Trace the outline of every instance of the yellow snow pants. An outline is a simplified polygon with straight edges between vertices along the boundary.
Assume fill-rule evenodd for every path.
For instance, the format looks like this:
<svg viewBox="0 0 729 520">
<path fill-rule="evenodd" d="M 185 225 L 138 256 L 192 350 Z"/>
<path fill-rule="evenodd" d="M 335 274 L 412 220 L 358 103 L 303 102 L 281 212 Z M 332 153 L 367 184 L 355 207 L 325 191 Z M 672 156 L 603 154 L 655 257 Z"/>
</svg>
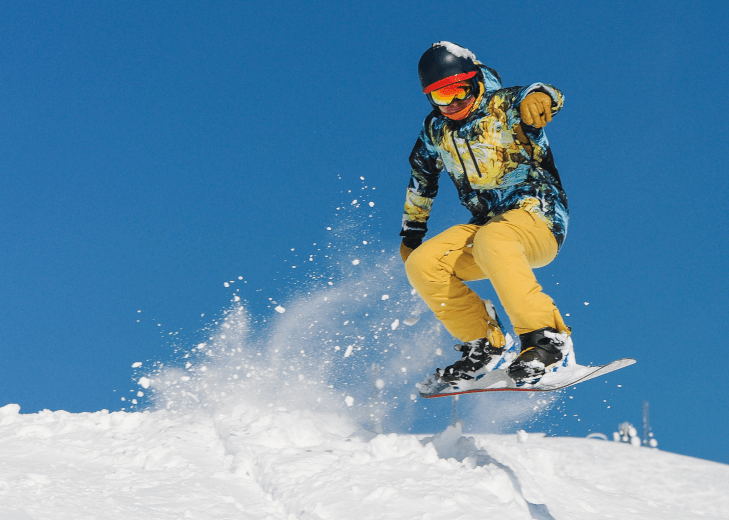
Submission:
<svg viewBox="0 0 729 520">
<path fill-rule="evenodd" d="M 493 327 L 481 298 L 463 282 L 489 278 L 517 334 L 522 334 L 549 326 L 563 332 L 568 330 L 552 299 L 544 293 L 531 269 L 545 266 L 555 258 L 558 252 L 557 242 L 546 223 L 526 210 L 515 209 L 494 218 L 484 225 L 457 225 L 426 241 L 412 252 L 405 262 L 408 279 L 448 331 L 462 342 L 486 337 L 492 339 Z M 503 340 L 495 339 L 495 346 L 503 346 Z"/>
</svg>

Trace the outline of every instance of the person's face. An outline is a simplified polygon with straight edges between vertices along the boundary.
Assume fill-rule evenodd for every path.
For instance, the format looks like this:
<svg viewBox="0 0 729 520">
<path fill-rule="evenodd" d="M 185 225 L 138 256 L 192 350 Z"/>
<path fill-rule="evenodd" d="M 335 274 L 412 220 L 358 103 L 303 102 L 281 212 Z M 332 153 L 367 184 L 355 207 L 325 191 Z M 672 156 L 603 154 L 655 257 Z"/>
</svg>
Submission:
<svg viewBox="0 0 729 520">
<path fill-rule="evenodd" d="M 461 81 L 441 88 L 430 93 L 431 100 L 439 109 L 442 114 L 451 119 L 458 120 L 465 118 L 468 114 L 475 100 L 475 94 L 473 90 L 473 85 L 471 81 Z"/>
</svg>

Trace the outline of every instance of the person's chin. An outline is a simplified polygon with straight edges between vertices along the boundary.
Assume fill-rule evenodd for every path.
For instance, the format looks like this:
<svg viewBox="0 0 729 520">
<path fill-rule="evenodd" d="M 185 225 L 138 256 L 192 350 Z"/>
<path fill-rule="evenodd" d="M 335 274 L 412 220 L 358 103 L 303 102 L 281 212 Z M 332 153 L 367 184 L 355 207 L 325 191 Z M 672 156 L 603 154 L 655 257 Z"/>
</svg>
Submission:
<svg viewBox="0 0 729 520">
<path fill-rule="evenodd" d="M 446 117 L 452 120 L 456 120 L 456 121 L 464 119 L 470 114 L 471 109 L 473 105 L 473 101 L 462 106 L 457 106 L 453 107 L 449 106 L 440 109 L 441 113 Z"/>
</svg>

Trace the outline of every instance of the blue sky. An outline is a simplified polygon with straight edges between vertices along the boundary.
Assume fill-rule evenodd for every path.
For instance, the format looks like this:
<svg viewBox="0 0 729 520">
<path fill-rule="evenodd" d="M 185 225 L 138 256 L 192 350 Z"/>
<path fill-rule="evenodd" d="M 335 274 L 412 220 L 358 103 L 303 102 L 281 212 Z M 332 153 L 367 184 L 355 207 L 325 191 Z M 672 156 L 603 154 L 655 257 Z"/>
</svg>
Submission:
<svg viewBox="0 0 729 520">
<path fill-rule="evenodd" d="M 253 315 L 271 316 L 271 301 L 287 302 L 303 275 L 290 268 L 329 239 L 326 228 L 338 224 L 341 206 L 366 184 L 376 204 L 367 234 L 395 255 L 408 171 L 407 158 L 429 106 L 420 92 L 416 69 L 420 54 L 434 41 L 451 40 L 469 48 L 510 86 L 545 81 L 565 92 L 566 106 L 546 129 L 570 201 L 571 225 L 562 253 L 537 276 L 569 320 L 579 362 L 601 364 L 619 357 L 635 357 L 639 363 L 610 379 L 610 396 L 599 384 L 579 386 L 565 403 L 566 416 L 580 415 L 580 422 L 547 418 L 539 425 L 561 434 L 608 433 L 624 420 L 639 424 L 642 401 L 650 401 L 653 428 L 663 449 L 729 463 L 726 447 L 729 413 L 723 399 L 728 389 L 722 370 L 729 305 L 727 268 L 725 142 L 721 130 L 728 110 L 727 7 L 715 2 L 527 2 L 495 4 L 487 2 L 270 2 L 24 2 L 0 6 L 0 104 L 2 189 L 0 193 L 0 239 L 5 246 L 0 262 L 0 404 L 19 403 L 26 414 L 49 408 L 74 412 L 124 408 L 120 397 L 134 388 L 132 362 L 169 358 L 174 345 L 194 344 L 210 321 L 230 305 L 232 290 L 223 283 L 245 277 L 243 296 Z M 445 181 L 431 220 L 431 234 L 468 218 Z M 487 282 L 477 286 L 485 297 L 493 297 Z"/>
</svg>

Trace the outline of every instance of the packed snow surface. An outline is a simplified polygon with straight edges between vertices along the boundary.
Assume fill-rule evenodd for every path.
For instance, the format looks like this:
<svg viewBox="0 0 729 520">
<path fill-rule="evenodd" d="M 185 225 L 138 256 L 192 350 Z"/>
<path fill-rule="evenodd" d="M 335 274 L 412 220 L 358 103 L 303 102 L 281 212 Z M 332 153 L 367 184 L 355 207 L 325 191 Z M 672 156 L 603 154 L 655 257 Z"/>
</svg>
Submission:
<svg viewBox="0 0 729 520">
<path fill-rule="evenodd" d="M 169 411 L 70 413 L 62 411 L 20 415 L 17 404 L 0 408 L 0 516 L 3 520 L 48 519 L 252 519 L 374 519 L 608 519 L 674 520 L 729 518 L 729 466 L 621 443 L 575 438 L 549 438 L 538 434 L 498 435 L 464 435 L 458 425 L 436 435 L 375 434 L 362 430 L 344 414 L 327 414 L 281 407 L 260 407 L 247 402 L 210 414 L 201 410 L 179 413 Z"/>
</svg>

